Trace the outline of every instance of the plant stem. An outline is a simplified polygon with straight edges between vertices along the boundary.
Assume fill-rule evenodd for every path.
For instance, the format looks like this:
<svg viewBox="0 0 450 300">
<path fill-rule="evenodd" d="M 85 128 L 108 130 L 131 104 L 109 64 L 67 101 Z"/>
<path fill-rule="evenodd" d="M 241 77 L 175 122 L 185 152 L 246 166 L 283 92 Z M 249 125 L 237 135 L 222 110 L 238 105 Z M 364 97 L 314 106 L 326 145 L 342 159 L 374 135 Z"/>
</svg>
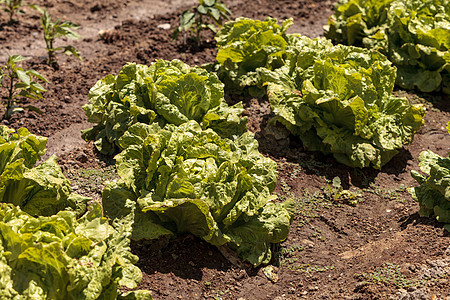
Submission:
<svg viewBox="0 0 450 300">
<path fill-rule="evenodd" d="M 202 22 L 202 15 L 200 15 L 198 21 L 196 25 L 197 29 L 196 31 L 197 41 L 198 47 L 200 47 L 200 34 Z"/>
<path fill-rule="evenodd" d="M 11 72 L 8 76 L 10 80 L 10 85 L 9 85 L 7 101 L 6 105 L 6 109 L 4 118 L 8 120 L 10 116 L 9 112 L 13 102 L 14 84 L 13 76 L 14 76 Z"/>
<path fill-rule="evenodd" d="M 53 62 L 53 57 L 54 51 L 53 44 L 53 40 L 51 39 L 47 40 L 46 38 L 47 49 L 48 53 L 48 65 L 51 66 Z"/>
</svg>

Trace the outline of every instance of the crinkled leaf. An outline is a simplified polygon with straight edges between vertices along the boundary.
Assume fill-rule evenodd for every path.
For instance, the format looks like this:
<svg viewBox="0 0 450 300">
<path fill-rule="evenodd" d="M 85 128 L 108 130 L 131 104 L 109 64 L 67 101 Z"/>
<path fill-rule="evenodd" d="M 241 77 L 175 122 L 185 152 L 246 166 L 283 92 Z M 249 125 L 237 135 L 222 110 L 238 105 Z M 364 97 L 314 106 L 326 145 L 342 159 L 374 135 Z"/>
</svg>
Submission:
<svg viewBox="0 0 450 300">
<path fill-rule="evenodd" d="M 115 299 L 119 292 L 119 287 L 123 285 L 133 289 L 141 279 L 141 273 L 137 267 L 133 265 L 138 259 L 131 252 L 129 246 L 132 222 L 128 220 L 115 229 L 109 225 L 106 219 L 101 216 L 102 209 L 98 204 L 94 204 L 86 215 L 77 221 L 75 214 L 65 211 L 52 216 L 34 218 L 14 206 L 6 204 L 0 204 L 0 233 L 3 238 L 0 242 L 0 267 L 3 271 L 0 275 L 0 281 L 3 285 L 0 293 L 3 297 L 18 299 L 84 299 Z M 110 289 L 115 286 L 115 290 Z"/>
<path fill-rule="evenodd" d="M 450 2 L 446 0 L 356 0 L 340 0 L 335 8 L 335 14 L 329 18 L 329 23 L 325 30 L 325 36 L 338 42 L 350 45 L 362 46 L 378 50 L 385 54 L 398 68 L 396 83 L 405 89 L 417 89 L 424 92 L 429 92 L 441 90 L 445 93 L 449 93 L 448 84 L 450 77 L 448 66 L 450 62 Z"/>
<path fill-rule="evenodd" d="M 290 224 L 290 218 L 284 218 L 289 214 L 281 203 L 272 203 L 273 211 L 266 207 L 274 198 L 271 194 L 275 187 L 277 180 L 276 164 L 271 160 L 262 156 L 258 150 L 258 143 L 251 133 L 246 133 L 234 140 L 225 139 L 210 129 L 204 130 L 196 121 L 189 121 L 178 126 L 166 125 L 163 130 L 155 125 L 135 124 L 129 130 L 119 141 L 124 150 L 116 156 L 116 164 L 118 172 L 122 179 L 120 184 L 107 185 L 102 197 L 106 212 L 115 220 L 135 211 L 133 233 L 133 238 L 156 238 L 163 235 L 182 232 L 190 232 L 215 245 L 222 245 L 229 243 L 239 248 L 241 244 L 250 243 L 259 244 L 254 250 L 246 249 L 241 257 L 257 265 L 264 262 L 270 255 L 270 244 L 279 242 L 285 238 Z M 256 241 L 247 241 L 248 235 L 240 238 L 238 225 L 243 226 L 252 218 L 260 218 L 254 223 L 256 227 L 270 227 L 266 221 L 274 224 L 272 229 L 261 229 Z M 273 241 L 274 230 L 281 233 Z M 267 208 L 268 212 L 266 217 L 260 217 Z M 230 236 L 231 229 L 235 227 L 233 235 L 237 240 Z M 277 220 L 269 221 L 272 217 Z"/>
<path fill-rule="evenodd" d="M 406 99 L 391 96 L 395 76 L 395 70 L 383 55 L 375 51 L 339 45 L 335 46 L 323 39 L 312 40 L 305 37 L 299 37 L 293 40 L 287 51 L 286 65 L 274 71 L 260 69 L 261 78 L 267 83 L 270 103 L 277 120 L 287 127 L 292 133 L 299 136 L 308 149 L 332 154 L 339 162 L 354 167 L 365 167 L 372 166 L 379 169 L 391 159 L 403 145 L 411 143 L 414 135 L 423 123 L 424 110 L 421 105 L 410 105 Z"/>
<path fill-rule="evenodd" d="M 48 160 L 33 168 L 33 166 L 36 162 L 45 152 L 46 138 L 33 135 L 29 133 L 27 129 L 21 127 L 16 133 L 5 126 L 0 126 L 0 202 L 13 204 L 21 207 L 21 209 L 32 215 L 52 215 L 61 210 L 73 210 L 79 215 L 85 211 L 88 198 L 83 197 L 73 194 L 71 190 L 70 183 L 64 176 L 61 169 L 58 165 L 56 156 L 52 156 Z"/>
<path fill-rule="evenodd" d="M 447 224 L 450 224 L 450 158 L 444 158 L 430 151 L 423 151 L 419 157 L 419 164 L 421 171 L 426 174 L 423 175 L 416 171 L 412 171 L 412 175 L 420 185 L 411 189 L 410 192 L 415 200 L 419 202 L 420 209 L 419 213 L 424 216 L 434 215 L 438 221 Z"/>
<path fill-rule="evenodd" d="M 262 82 L 256 70 L 261 67 L 272 69 L 279 67 L 287 46 L 289 38 L 286 34 L 286 30 L 292 23 L 292 19 L 286 20 L 280 27 L 277 23 L 277 20 L 269 17 L 262 21 L 243 18 L 239 18 L 234 21 L 228 22 L 219 30 L 216 36 L 217 45 L 218 45 L 217 61 L 220 65 L 218 72 L 219 77 L 223 81 L 228 92 L 239 94 L 244 92 L 244 89 L 255 87 L 262 89 Z"/>
<path fill-rule="evenodd" d="M 97 147 L 102 153 L 115 153 L 120 146 L 118 140 L 132 124 L 140 123 L 149 124 L 156 122 L 161 125 L 170 124 L 178 125 L 191 120 L 196 120 L 205 128 L 218 128 L 223 135 L 230 136 L 242 134 L 246 129 L 246 118 L 239 117 L 243 113 L 242 105 L 228 106 L 223 98 L 223 85 L 215 75 L 197 67 L 191 67 L 178 60 L 169 61 L 159 60 L 149 66 L 130 64 L 125 65 L 117 76 L 109 75 L 98 82 L 91 90 L 89 103 L 83 106 L 89 122 L 98 123 L 93 128 L 83 131 L 83 137 L 87 140 L 94 140 Z"/>
</svg>

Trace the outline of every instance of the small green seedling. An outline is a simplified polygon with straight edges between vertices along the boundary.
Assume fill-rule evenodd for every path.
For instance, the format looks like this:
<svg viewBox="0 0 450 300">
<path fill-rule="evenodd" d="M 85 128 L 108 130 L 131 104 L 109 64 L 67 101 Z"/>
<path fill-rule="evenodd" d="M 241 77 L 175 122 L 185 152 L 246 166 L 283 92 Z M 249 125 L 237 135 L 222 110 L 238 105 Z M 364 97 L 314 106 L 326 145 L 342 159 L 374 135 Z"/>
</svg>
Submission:
<svg viewBox="0 0 450 300">
<path fill-rule="evenodd" d="M 191 30 L 194 34 L 194 38 L 200 46 L 200 32 L 208 29 L 214 32 L 218 32 L 216 26 L 222 26 L 224 20 L 230 20 L 231 11 L 225 6 L 225 4 L 217 0 L 199 0 L 199 4 L 197 7 L 193 7 L 183 12 L 180 17 L 180 24 L 178 28 L 176 28 L 173 34 L 173 39 L 176 40 L 180 32 L 184 31 L 184 43 L 186 43 L 187 37 L 187 32 Z M 212 20 L 214 24 L 208 23 L 207 19 Z"/>
<path fill-rule="evenodd" d="M 6 96 L 3 97 L 3 102 L 5 106 L 5 110 L 4 119 L 8 119 L 13 113 L 19 112 L 24 110 L 24 108 L 18 105 L 18 101 L 19 97 L 35 99 L 41 99 L 42 95 L 41 93 L 46 91 L 40 84 L 32 80 L 33 76 L 45 82 L 49 81 L 33 69 L 27 70 L 17 66 L 18 63 L 23 61 L 26 59 L 19 55 L 13 55 L 8 57 L 6 65 L 0 66 L 0 88 L 6 90 Z M 29 105 L 25 108 L 41 113 L 42 113 L 38 108 Z"/>
<path fill-rule="evenodd" d="M 25 11 L 21 10 L 22 4 L 22 0 L 0 0 L 0 4 L 3 4 L 3 11 L 9 13 L 9 24 L 11 24 L 15 22 L 13 18 L 15 13 L 20 14 L 25 13 L 23 12 Z"/>
<path fill-rule="evenodd" d="M 339 202 L 341 201 L 349 203 L 351 205 L 356 205 L 358 202 L 357 195 L 352 192 L 349 190 L 344 190 L 341 184 L 341 180 L 339 177 L 335 177 L 334 179 L 333 177 L 332 185 L 327 184 L 328 194 L 331 198 L 334 201 Z"/>
<path fill-rule="evenodd" d="M 81 60 L 80 53 L 77 49 L 70 45 L 69 46 L 59 47 L 55 48 L 54 43 L 56 39 L 62 37 L 66 37 L 70 39 L 78 39 L 82 36 L 74 32 L 79 26 L 69 21 L 61 22 L 58 18 L 56 21 L 52 22 L 51 18 L 46 8 L 42 9 L 42 8 L 36 5 L 29 5 L 34 9 L 41 13 L 41 23 L 43 28 L 44 34 L 44 38 L 46 45 L 46 49 L 48 53 L 48 65 L 52 66 L 56 64 L 55 55 L 56 51 L 60 51 L 68 55 L 72 54 Z"/>
</svg>

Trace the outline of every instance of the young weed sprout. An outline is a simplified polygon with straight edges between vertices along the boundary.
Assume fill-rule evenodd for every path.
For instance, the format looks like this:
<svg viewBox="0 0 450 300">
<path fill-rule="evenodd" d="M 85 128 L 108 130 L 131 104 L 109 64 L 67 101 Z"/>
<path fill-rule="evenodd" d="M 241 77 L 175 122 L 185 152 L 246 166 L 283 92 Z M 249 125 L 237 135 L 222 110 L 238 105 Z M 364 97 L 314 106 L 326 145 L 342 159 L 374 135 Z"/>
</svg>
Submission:
<svg viewBox="0 0 450 300">
<path fill-rule="evenodd" d="M 13 55 L 8 57 L 6 65 L 0 66 L 0 87 L 2 90 L 6 90 L 5 96 L 3 96 L 3 100 L 5 107 L 4 119 L 8 119 L 13 113 L 19 112 L 24 110 L 24 108 L 18 105 L 18 101 L 19 97 L 38 99 L 43 98 L 41 93 L 47 91 L 39 84 L 31 79 L 34 77 L 45 82 L 49 81 L 33 69 L 25 70 L 17 66 L 18 63 L 23 61 L 26 59 L 19 55 Z M 42 112 L 37 108 L 28 104 L 28 106 L 24 107 L 42 114 Z"/>
<path fill-rule="evenodd" d="M 52 22 L 51 18 L 46 8 L 42 9 L 42 8 L 36 5 L 29 5 L 34 9 L 41 13 L 41 22 L 44 32 L 44 39 L 46 44 L 46 48 L 48 55 L 48 65 L 53 66 L 56 64 L 55 55 L 56 52 L 62 52 L 68 55 L 72 55 L 72 54 L 81 60 L 80 53 L 77 49 L 70 45 L 62 47 L 56 47 L 55 49 L 54 43 L 56 39 L 62 37 L 66 37 L 70 39 L 78 39 L 82 37 L 73 31 L 79 28 L 79 26 L 69 21 L 62 22 L 58 19 Z"/>
<path fill-rule="evenodd" d="M 174 30 L 173 39 L 176 40 L 181 31 L 184 31 L 184 42 L 186 45 L 187 33 L 190 29 L 194 34 L 194 38 L 199 46 L 200 44 L 200 32 L 209 29 L 215 32 L 217 31 L 216 26 L 221 27 L 225 19 L 228 20 L 231 12 L 224 4 L 217 0 L 200 0 L 198 7 L 193 7 L 183 12 L 180 17 L 180 26 Z M 212 20 L 214 24 L 207 23 L 206 19 Z"/>
<path fill-rule="evenodd" d="M 20 14 L 25 13 L 20 9 L 22 5 L 22 0 L 0 0 L 0 4 L 4 5 L 3 6 L 2 10 L 8 13 L 9 13 L 9 22 L 7 23 L 11 24 L 15 22 L 13 18 L 13 17 L 15 13 Z"/>
</svg>

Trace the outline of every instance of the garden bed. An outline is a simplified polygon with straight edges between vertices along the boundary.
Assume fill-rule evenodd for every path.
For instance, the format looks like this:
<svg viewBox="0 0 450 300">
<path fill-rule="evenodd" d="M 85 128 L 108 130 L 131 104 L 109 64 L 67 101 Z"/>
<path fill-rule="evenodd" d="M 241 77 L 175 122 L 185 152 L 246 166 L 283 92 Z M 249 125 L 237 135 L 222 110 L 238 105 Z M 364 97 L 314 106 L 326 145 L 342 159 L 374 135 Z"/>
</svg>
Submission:
<svg viewBox="0 0 450 300">
<path fill-rule="evenodd" d="M 279 177 L 276 193 L 281 198 L 292 198 L 297 204 L 296 214 L 287 240 L 275 249 L 276 254 L 271 264 L 278 277 L 269 279 L 263 272 L 268 269 L 234 266 L 218 249 L 191 235 L 183 235 L 171 240 L 162 239 L 151 243 L 134 243 L 131 248 L 139 257 L 138 265 L 144 274 L 139 288 L 152 290 L 155 299 L 382 299 L 408 297 L 403 299 L 428 299 L 434 295 L 439 299 L 449 298 L 450 252 L 450 236 L 434 218 L 419 217 L 417 204 L 405 189 L 417 185 L 409 171 L 418 169 L 418 155 L 427 149 L 445 157 L 450 150 L 450 138 L 445 127 L 450 118 L 450 98 L 441 94 L 424 94 L 396 90 L 395 95 L 405 96 L 413 103 L 423 103 L 426 108 L 425 123 L 416 135 L 412 144 L 406 147 L 381 170 L 349 168 L 338 163 L 331 156 L 305 151 L 299 139 L 291 135 L 277 141 L 266 126 L 272 115 L 267 97 L 257 98 L 228 96 L 229 105 L 243 100 L 245 115 L 249 117 L 248 129 L 256 134 L 262 154 L 278 162 Z M 171 38 L 172 30 L 177 26 L 180 13 L 196 1 L 72 1 L 50 0 L 36 3 L 47 7 L 53 16 L 79 24 L 83 39 L 71 42 L 81 53 L 83 60 L 79 61 L 74 57 L 59 55 L 57 69 L 45 65 L 45 49 L 37 12 L 26 8 L 26 14 L 18 17 L 19 23 L 6 25 L 6 14 L 2 14 L 0 29 L 0 61 L 5 62 L 7 53 L 26 56 L 25 66 L 33 68 L 49 79 L 43 101 L 29 101 L 44 112 L 41 116 L 34 112 L 19 113 L 1 123 L 13 128 L 26 127 L 32 133 L 49 137 L 46 157 L 55 153 L 75 192 L 100 200 L 104 181 L 116 178 L 113 158 L 99 154 L 92 143 L 81 140 L 80 130 L 91 127 L 81 107 L 87 102 L 89 89 L 100 79 L 109 74 L 116 74 L 126 62 L 149 64 L 156 59 L 180 59 L 191 65 L 215 62 L 216 48 L 213 34 L 205 32 L 201 46 L 189 40 L 185 46 L 181 40 L 174 42 Z M 331 13 L 334 1 L 307 0 L 303 1 L 281 0 L 276 2 L 265 0 L 244 1 L 238 0 L 223 0 L 234 16 L 261 19 L 270 16 L 280 19 L 294 18 L 294 24 L 289 31 L 315 37 L 322 35 L 322 27 Z M 339 177 L 343 187 L 357 196 L 353 202 L 337 199 L 334 191 L 327 188 L 335 177 Z M 98 33 L 101 29 L 107 32 L 102 38 Z"/>
</svg>

